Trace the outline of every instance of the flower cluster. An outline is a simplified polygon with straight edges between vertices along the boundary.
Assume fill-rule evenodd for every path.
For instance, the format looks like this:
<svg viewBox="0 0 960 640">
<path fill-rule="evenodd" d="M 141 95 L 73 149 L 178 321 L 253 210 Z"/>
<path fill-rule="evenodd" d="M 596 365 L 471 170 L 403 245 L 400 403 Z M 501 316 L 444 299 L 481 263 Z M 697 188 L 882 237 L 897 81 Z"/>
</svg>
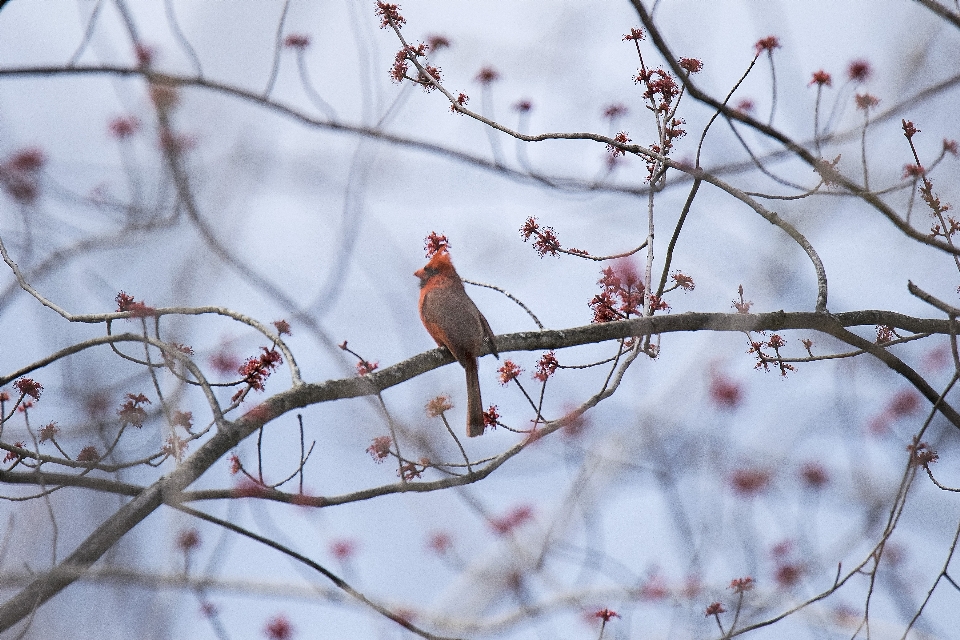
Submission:
<svg viewBox="0 0 960 640">
<path fill-rule="evenodd" d="M 490 524 L 494 531 L 499 535 L 506 535 L 518 527 L 532 519 L 533 515 L 533 508 L 527 505 L 520 505 L 501 517 L 491 519 Z"/>
<path fill-rule="evenodd" d="M 830 74 L 824 70 L 820 69 L 812 74 L 812 78 L 808 86 L 811 86 L 815 84 L 819 87 L 828 86 L 832 86 L 832 78 Z"/>
<path fill-rule="evenodd" d="M 867 111 L 871 108 L 878 106 L 880 102 L 880 100 L 869 93 L 855 94 L 855 101 L 857 109 Z"/>
<path fill-rule="evenodd" d="M 595 612 L 594 617 L 601 619 L 604 624 L 614 617 L 619 618 L 620 616 L 614 611 L 607 608 L 603 608 Z"/>
<path fill-rule="evenodd" d="M 399 29 L 407 22 L 399 12 L 400 8 L 398 4 L 387 3 L 379 0 L 376 4 L 375 15 L 381 19 L 380 28 L 386 28 L 392 26 Z"/>
<path fill-rule="evenodd" d="M 427 402 L 425 409 L 428 416 L 434 418 L 439 417 L 447 411 L 451 410 L 453 406 L 449 396 L 444 395 L 440 395 Z"/>
<path fill-rule="evenodd" d="M 427 92 L 434 90 L 441 81 L 441 68 L 427 64 L 425 58 L 429 45 L 421 43 L 403 47 L 396 53 L 394 62 L 390 71 L 390 77 L 395 83 L 400 83 L 405 79 L 417 83 Z M 423 62 L 419 64 L 416 78 L 409 75 L 409 63 L 417 60 L 419 58 L 424 58 Z"/>
<path fill-rule="evenodd" d="M 505 386 L 518 377 L 523 370 L 511 360 L 505 360 L 504 364 L 498 369 L 500 384 Z"/>
<path fill-rule="evenodd" d="M 491 66 L 486 66 L 481 68 L 476 77 L 476 81 L 482 85 L 489 85 L 501 78 L 499 72 Z"/>
<path fill-rule="evenodd" d="M 741 496 L 748 497 L 756 495 L 764 491 L 769 485 L 771 481 L 771 474 L 767 469 L 738 469 L 733 472 L 730 477 L 730 483 L 735 493 Z"/>
<path fill-rule="evenodd" d="M 533 245 L 535 250 L 540 257 L 548 255 L 557 257 L 562 248 L 553 228 L 549 226 L 541 226 L 538 222 L 536 218 L 531 216 L 526 219 L 520 230 L 523 241 L 526 242 L 532 237 L 534 237 Z"/>
<path fill-rule="evenodd" d="M 56 435 L 59 431 L 59 428 L 55 422 L 51 422 L 41 427 L 39 434 L 39 440 L 41 444 L 48 441 L 54 441 Z"/>
<path fill-rule="evenodd" d="M 20 392 L 22 396 L 29 396 L 38 401 L 43 390 L 43 386 L 31 378 L 23 377 L 14 382 L 14 387 Z"/>
<path fill-rule="evenodd" d="M 789 371 L 795 371 L 795 367 L 789 363 L 783 362 L 780 350 L 785 346 L 786 342 L 779 334 L 773 334 L 767 342 L 761 341 L 751 341 L 751 346 L 748 352 L 754 354 L 758 361 L 754 369 L 762 368 L 766 371 L 770 371 L 770 363 L 774 362 L 780 370 L 781 375 L 785 377 Z M 762 352 L 764 348 L 768 348 L 773 349 L 775 355 L 769 356 Z"/>
<path fill-rule="evenodd" d="M 370 374 L 378 368 L 379 364 L 378 362 L 372 362 L 365 360 L 360 360 L 356 365 L 357 372 L 358 376 L 364 376 Z"/>
<path fill-rule="evenodd" d="M 427 259 L 432 258 L 437 252 L 445 252 L 449 249 L 450 245 L 449 241 L 446 236 L 432 231 L 425 239 L 425 243 L 424 247 Z"/>
<path fill-rule="evenodd" d="M 308 47 L 311 41 L 309 35 L 294 33 L 292 33 L 287 35 L 284 41 L 284 46 L 288 48 L 302 50 Z"/>
<path fill-rule="evenodd" d="M 757 41 L 755 44 L 756 55 L 759 56 L 765 51 L 771 56 L 775 48 L 782 48 L 778 37 L 770 35 Z"/>
<path fill-rule="evenodd" d="M 293 636 L 293 627 L 289 620 L 284 615 L 278 615 L 271 619 L 264 628 L 264 632 L 269 640 L 290 640 Z"/>
<path fill-rule="evenodd" d="M 939 458 L 938 453 L 934 450 L 925 442 L 921 442 L 915 445 L 913 444 L 908 445 L 906 449 L 910 452 L 911 462 L 920 466 L 926 467 L 930 464 L 936 462 Z"/>
<path fill-rule="evenodd" d="M 820 464 L 815 462 L 808 462 L 803 465 L 800 470 L 800 476 L 805 485 L 809 488 L 814 489 L 819 489 L 826 485 L 829 481 L 829 476 L 826 469 Z"/>
<path fill-rule="evenodd" d="M 542 382 L 546 382 L 556 371 L 560 366 L 555 356 L 554 351 L 549 351 L 543 355 L 537 363 L 533 377 Z"/>
<path fill-rule="evenodd" d="M 736 593 L 741 594 L 753 589 L 755 585 L 754 579 L 749 576 L 741 578 L 733 579 L 730 584 L 730 588 Z"/>
<path fill-rule="evenodd" d="M 712 400 L 719 406 L 732 409 L 738 406 L 742 400 L 743 392 L 740 384 L 720 374 L 714 373 L 711 378 L 709 389 L 709 393 Z"/>
<path fill-rule="evenodd" d="M 613 121 L 627 114 L 628 110 L 627 106 L 620 103 L 613 103 L 604 108 L 603 114 L 603 118 Z"/>
<path fill-rule="evenodd" d="M 258 356 L 251 357 L 239 367 L 238 371 L 249 388 L 262 391 L 266 380 L 270 375 L 282 362 L 282 356 L 275 348 L 261 347 L 262 353 Z M 232 400 L 235 401 L 241 397 L 244 390 L 239 390 Z"/>
<path fill-rule="evenodd" d="M 625 145 L 633 141 L 628 137 L 628 133 L 624 131 L 619 131 L 614 137 L 612 142 L 606 144 L 606 149 L 612 158 L 616 158 L 625 155 L 625 151 L 621 145 Z"/>
<path fill-rule="evenodd" d="M 162 448 L 163 453 L 174 458 L 177 462 L 181 462 L 188 448 L 188 441 L 175 434 L 170 434 L 167 438 Z"/>
<path fill-rule="evenodd" d="M 123 140 L 133 136 L 139 130 L 141 125 L 139 119 L 133 116 L 119 116 L 110 121 L 108 128 L 111 135 L 118 140 Z"/>
<path fill-rule="evenodd" d="M 27 148 L 16 152 L 0 164 L 0 185 L 7 193 L 13 199 L 24 204 L 32 204 L 39 195 L 39 173 L 46 161 L 45 155 L 39 148 Z"/>
<path fill-rule="evenodd" d="M 132 317 L 149 317 L 154 315 L 156 311 L 154 308 L 148 306 L 142 301 L 138 302 L 130 295 L 121 290 L 117 295 L 115 299 L 118 305 L 117 312 L 130 312 Z"/>
<path fill-rule="evenodd" d="M 490 405 L 489 409 L 483 413 L 484 428 L 488 427 L 495 429 L 498 423 L 500 416 L 497 409 L 497 405 Z"/>
<path fill-rule="evenodd" d="M 390 436 L 377 436 L 372 442 L 366 451 L 371 455 L 376 463 L 382 463 L 390 454 L 390 448 L 392 444 L 392 440 Z"/>
<path fill-rule="evenodd" d="M 600 323 L 626 319 L 634 315 L 642 315 L 643 310 L 645 287 L 632 262 L 626 259 L 620 259 L 613 266 L 603 269 L 601 278 L 598 282 L 603 290 L 587 304 L 593 311 L 593 323 Z"/>
<path fill-rule="evenodd" d="M 289 336 L 292 335 L 291 326 L 288 321 L 281 319 L 282 320 L 273 321 L 272 323 L 276 329 L 279 335 L 285 335 Z"/>
<path fill-rule="evenodd" d="M 655 111 L 664 112 L 669 111 L 674 99 L 680 94 L 681 89 L 672 76 L 662 68 L 650 69 L 640 69 L 634 79 L 634 83 L 643 83 L 646 88 L 642 96 L 652 103 Z"/>
<path fill-rule="evenodd" d="M 125 395 L 127 399 L 117 412 L 123 427 L 131 424 L 140 429 L 147 417 L 146 410 L 140 405 L 151 404 L 150 400 L 142 394 L 135 394 L 129 393 Z"/>
<path fill-rule="evenodd" d="M 694 58 L 680 58 L 678 62 L 679 66 L 689 73 L 692 74 L 699 73 L 703 68 L 703 63 L 701 60 Z"/>
<path fill-rule="evenodd" d="M 869 62 L 865 60 L 860 59 L 851 62 L 848 67 L 848 78 L 852 81 L 858 83 L 865 82 L 872 74 L 872 68 Z"/>
</svg>

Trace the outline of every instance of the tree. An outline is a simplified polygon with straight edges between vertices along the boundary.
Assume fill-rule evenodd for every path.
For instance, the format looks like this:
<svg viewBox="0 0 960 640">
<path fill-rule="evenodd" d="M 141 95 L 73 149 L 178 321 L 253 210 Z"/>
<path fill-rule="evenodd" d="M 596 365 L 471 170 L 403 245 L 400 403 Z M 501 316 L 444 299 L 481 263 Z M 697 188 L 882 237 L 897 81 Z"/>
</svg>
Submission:
<svg viewBox="0 0 960 640">
<path fill-rule="evenodd" d="M 956 134 L 951 105 L 960 76 L 943 73 L 960 30 L 960 9 L 922 0 L 862 19 L 861 36 L 823 47 L 851 9 L 824 3 L 752 35 L 745 5 L 689 6 L 632 1 L 617 7 L 352 3 L 339 7 L 279 3 L 238 16 L 229 5 L 115 3 L 80 4 L 81 21 L 12 2 L 0 16 L 4 112 L 17 131 L 2 151 L 0 248 L 9 273 L 0 300 L 3 333 L 0 449 L 8 523 L 3 537 L 0 630 L 27 636 L 143 634 L 140 626 L 199 637 L 364 637 L 406 630 L 415 637 L 599 637 L 788 635 L 819 627 L 824 635 L 948 636 L 959 588 L 950 565 L 960 530 L 951 459 L 956 448 L 957 308 Z M 425 255 L 449 250 L 494 331 L 501 360 L 480 359 L 488 431 L 480 438 L 463 438 L 463 375 L 417 322 L 414 270 L 422 266 Z"/>
</svg>

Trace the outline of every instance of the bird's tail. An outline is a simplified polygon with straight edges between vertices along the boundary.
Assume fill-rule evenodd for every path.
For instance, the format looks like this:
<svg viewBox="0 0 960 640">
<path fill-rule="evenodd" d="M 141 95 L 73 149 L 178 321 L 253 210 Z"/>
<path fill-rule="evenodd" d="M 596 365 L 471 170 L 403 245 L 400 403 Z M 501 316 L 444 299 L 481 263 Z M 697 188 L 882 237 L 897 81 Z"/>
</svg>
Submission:
<svg viewBox="0 0 960 640">
<path fill-rule="evenodd" d="M 464 365 L 466 376 L 467 398 L 467 433 L 469 437 L 481 436 L 484 432 L 484 425 L 483 412 L 478 371 L 478 365 L 476 357 L 467 361 Z"/>
</svg>

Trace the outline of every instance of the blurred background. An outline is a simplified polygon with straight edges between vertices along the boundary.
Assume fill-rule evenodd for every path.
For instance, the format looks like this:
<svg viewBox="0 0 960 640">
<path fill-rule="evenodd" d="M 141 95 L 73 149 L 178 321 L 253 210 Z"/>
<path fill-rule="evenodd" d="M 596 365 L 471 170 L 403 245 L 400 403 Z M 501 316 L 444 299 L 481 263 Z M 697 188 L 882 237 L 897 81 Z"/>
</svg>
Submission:
<svg viewBox="0 0 960 640">
<path fill-rule="evenodd" d="M 287 340 L 308 383 L 356 375 L 356 359 L 336 346 L 343 343 L 381 368 L 435 347 L 417 316 L 418 280 L 428 233 L 445 234 L 460 276 L 502 288 L 519 299 L 551 330 L 589 324 L 603 264 L 566 255 L 540 257 L 518 231 L 530 216 L 553 228 L 563 245 L 606 256 L 636 249 L 648 235 L 646 165 L 635 156 L 612 162 L 603 145 L 592 141 L 519 142 L 451 109 L 442 94 L 391 81 L 389 72 L 400 43 L 367 2 L 10 1 L 0 13 L 0 158 L 7 173 L 0 202 L 0 238 L 33 287 L 72 314 L 113 312 L 120 290 L 153 307 L 214 305 L 293 327 Z M 317 510 L 249 498 L 200 502 L 196 507 L 270 537 L 328 567 L 370 598 L 442 637 L 595 638 L 600 632 L 599 609 L 617 611 L 602 633 L 611 638 L 717 637 L 720 632 L 706 606 L 720 601 L 728 629 L 739 598 L 730 580 L 753 577 L 739 614 L 740 625 L 771 619 L 831 587 L 837 574 L 866 560 L 881 537 L 907 465 L 906 445 L 928 417 L 929 404 L 882 364 L 865 356 L 800 364 L 786 376 L 757 369 L 744 334 L 704 332 L 663 335 L 658 358 L 639 357 L 614 395 L 587 413 L 581 425 L 543 439 L 476 484 L 432 493 L 390 495 Z M 903 169 L 914 161 L 899 122 L 904 117 L 922 130 L 914 140 L 924 166 L 945 155 L 930 175 L 943 202 L 958 202 L 957 160 L 943 146 L 957 136 L 959 27 L 908 1 L 816 2 L 665 0 L 647 5 L 676 55 L 702 60 L 698 85 L 721 100 L 749 68 L 759 39 L 777 35 L 781 47 L 761 57 L 729 102 L 812 149 L 816 109 L 825 157 L 849 178 L 862 182 L 866 155 L 870 186 L 925 233 L 931 223 Z M 90 577 L 73 584 L 8 634 L 28 638 L 398 638 L 414 636 L 338 590 L 322 576 L 249 540 L 163 507 L 128 534 Z M 522 132 L 626 132 L 637 145 L 657 142 L 655 123 L 634 80 L 640 64 L 634 44 L 621 39 L 641 22 L 629 2 L 415 1 L 401 4 L 407 41 L 435 43 L 429 58 L 450 91 L 469 95 L 468 107 Z M 671 263 L 697 286 L 665 297 L 673 312 L 731 312 L 741 284 L 754 312 L 814 310 L 817 278 L 807 256 L 788 236 L 729 195 L 704 184 L 690 210 Z M 825 188 L 811 198 L 763 201 L 806 235 L 825 263 L 832 312 L 880 308 L 921 317 L 941 317 L 906 291 L 908 279 L 955 305 L 958 274 L 951 256 L 908 239 L 866 203 Z M 762 638 L 850 638 L 869 612 L 871 638 L 900 638 L 943 568 L 960 519 L 960 504 L 920 474 L 874 576 L 858 575 L 829 597 L 751 635 Z M 154 394 L 144 369 L 101 346 L 32 373 L 45 391 L 28 416 L 35 426 L 55 421 L 68 453 L 112 442 L 126 393 Z M 127 498 L 69 487 L 43 498 L 3 502 L 0 590 L 5 598 L 70 552 Z M 302 410 L 306 444 L 316 443 L 303 472 L 306 494 L 332 496 L 397 482 L 396 465 L 375 463 L 366 449 L 390 431 L 380 402 L 368 398 L 327 403 Z M 812 190 L 819 177 L 768 137 L 720 119 L 708 131 L 699 164 L 742 190 L 780 195 L 801 194 L 768 174 Z M 459 462 L 458 446 L 423 406 L 439 394 L 451 396 L 450 424 L 460 436 L 465 405 L 463 373 L 455 364 L 432 371 L 382 394 L 409 456 Z M 0 278 L 0 367 L 5 374 L 104 331 L 100 325 L 69 324 L 21 290 L 7 268 Z M 207 375 L 225 382 L 267 342 L 251 328 L 222 317 L 165 318 L 164 337 L 190 346 Z M 484 405 L 496 404 L 505 425 L 527 430 L 534 415 L 517 385 L 500 386 L 496 370 L 507 357 L 522 367 L 524 388 L 540 394 L 535 352 L 480 359 Z M 555 419 L 598 392 L 611 369 L 560 369 L 544 388 L 544 416 Z M 264 477 L 275 483 L 296 471 L 301 449 L 295 414 L 272 421 L 261 436 Z M 891 348 L 941 392 L 953 374 L 948 338 L 936 336 Z M 960 626 L 959 590 L 942 579 L 909 637 L 950 638 Z M 655 198 L 655 281 L 691 182 L 673 171 Z M 537 330 L 529 314 L 496 290 L 467 287 L 497 334 Z M 171 432 L 154 407 L 142 429 L 126 431 L 113 456 L 135 460 L 161 448 Z M 958 486 L 956 431 L 937 415 L 924 436 L 940 454 L 939 481 Z M 671 155 L 692 164 L 711 110 L 684 96 L 678 111 L 688 130 Z M 823 335 L 788 331 L 783 356 L 822 355 L 851 349 Z M 462 444 L 473 461 L 496 455 L 525 438 L 502 427 Z M 202 427 L 211 419 L 202 395 L 165 378 L 166 388 Z M 608 343 L 557 351 L 561 366 L 611 358 L 618 347 Z M 137 466 L 107 477 L 144 486 L 177 464 L 172 458 L 159 467 Z M 193 488 L 232 488 L 239 481 L 223 458 Z M 173 145 L 187 172 L 192 205 L 179 195 L 164 155 Z M 193 79 L 160 96 L 137 68 Z M 290 386 L 283 366 L 244 407 Z M 22 415 L 4 425 L 3 442 L 28 440 Z M 235 451 L 247 470 L 257 468 L 257 443 L 251 438 Z M 855 105 L 856 94 L 878 97 L 861 147 L 866 113 Z M 647 67 L 664 64 L 649 40 L 639 43 Z M 37 487 L 3 486 L 4 498 L 35 496 Z M 43 161 L 11 182 L 24 153 Z M 817 108 L 816 70 L 832 74 Z M 118 321 L 115 331 L 137 331 L 137 321 Z M 161 111 L 176 137 L 162 136 Z M 642 274 L 645 251 L 630 258 Z"/>
</svg>

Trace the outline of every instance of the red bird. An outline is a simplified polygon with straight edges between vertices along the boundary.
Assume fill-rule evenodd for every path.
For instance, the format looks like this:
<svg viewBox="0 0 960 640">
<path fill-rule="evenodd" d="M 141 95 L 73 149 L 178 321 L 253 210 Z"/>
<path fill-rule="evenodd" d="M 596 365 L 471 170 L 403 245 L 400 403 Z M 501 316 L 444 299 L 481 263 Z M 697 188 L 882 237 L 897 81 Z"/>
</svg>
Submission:
<svg viewBox="0 0 960 640">
<path fill-rule="evenodd" d="M 446 250 L 442 249 L 436 253 L 425 266 L 414 273 L 420 280 L 419 312 L 423 323 L 428 332 L 440 347 L 446 347 L 465 370 L 467 391 L 467 432 L 470 437 L 482 435 L 484 431 L 484 422 L 478 372 L 478 357 L 481 353 L 485 337 L 489 340 L 492 353 L 498 357 L 493 333 L 487 321 L 467 294 Z"/>
</svg>

